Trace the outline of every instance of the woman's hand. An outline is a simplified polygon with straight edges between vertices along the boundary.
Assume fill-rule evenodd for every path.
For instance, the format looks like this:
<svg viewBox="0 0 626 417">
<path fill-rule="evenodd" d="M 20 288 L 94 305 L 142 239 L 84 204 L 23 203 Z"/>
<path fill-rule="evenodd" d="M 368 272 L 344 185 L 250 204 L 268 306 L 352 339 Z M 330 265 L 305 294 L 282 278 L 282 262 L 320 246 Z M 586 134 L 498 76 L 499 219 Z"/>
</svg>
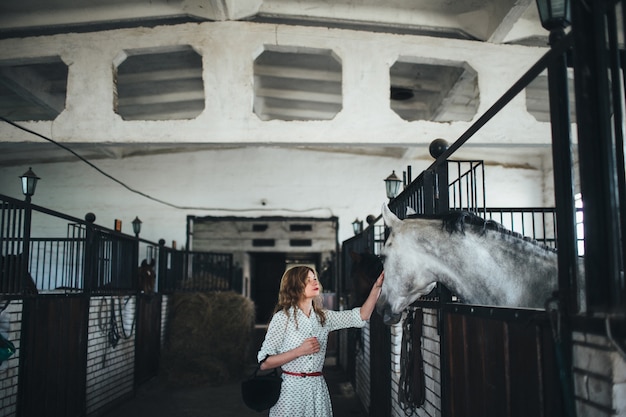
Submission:
<svg viewBox="0 0 626 417">
<path fill-rule="evenodd" d="M 286 352 L 274 355 L 268 356 L 266 360 L 261 364 L 260 369 L 263 370 L 272 369 L 283 365 L 294 360 L 299 357 L 316 353 L 320 351 L 320 343 L 316 337 L 311 337 L 304 340 L 304 342 L 299 346 Z"/>
<path fill-rule="evenodd" d="M 373 287 L 378 289 L 382 288 L 382 287 L 384 280 L 384 272 L 383 270 L 375 282 Z"/>
<path fill-rule="evenodd" d="M 303 356 L 312 354 L 316 353 L 320 351 L 320 343 L 316 337 L 311 337 L 306 339 L 305 339 L 298 349 L 299 349 L 299 356 Z"/>
</svg>

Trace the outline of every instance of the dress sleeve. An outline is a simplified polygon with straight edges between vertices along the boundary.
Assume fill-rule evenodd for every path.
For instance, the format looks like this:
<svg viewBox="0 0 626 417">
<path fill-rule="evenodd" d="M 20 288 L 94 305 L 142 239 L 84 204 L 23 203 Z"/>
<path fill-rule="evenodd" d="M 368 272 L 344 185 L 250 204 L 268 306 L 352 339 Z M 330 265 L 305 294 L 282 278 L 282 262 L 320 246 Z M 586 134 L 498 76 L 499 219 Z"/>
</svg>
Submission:
<svg viewBox="0 0 626 417">
<path fill-rule="evenodd" d="M 362 320 L 360 313 L 360 307 L 358 307 L 353 309 L 344 311 L 336 311 L 330 310 L 326 311 L 327 317 L 327 326 L 329 327 L 329 331 L 353 327 L 361 328 L 364 327 L 367 321 Z"/>
<path fill-rule="evenodd" d="M 283 342 L 288 319 L 286 315 L 283 311 L 275 313 L 270 322 L 261 348 L 258 353 L 257 358 L 259 362 L 267 357 L 281 353 L 281 347 L 283 346 Z"/>
</svg>

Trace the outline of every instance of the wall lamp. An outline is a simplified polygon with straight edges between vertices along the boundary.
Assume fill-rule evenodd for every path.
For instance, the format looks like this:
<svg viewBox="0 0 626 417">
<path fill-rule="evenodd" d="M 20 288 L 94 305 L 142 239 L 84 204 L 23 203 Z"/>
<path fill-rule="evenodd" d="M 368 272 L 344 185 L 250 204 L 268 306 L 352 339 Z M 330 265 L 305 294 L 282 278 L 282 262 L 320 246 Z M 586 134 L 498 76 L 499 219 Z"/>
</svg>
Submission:
<svg viewBox="0 0 626 417">
<path fill-rule="evenodd" d="M 363 230 L 363 221 L 356 218 L 352 223 L 353 231 L 355 235 L 360 234 Z"/>
<path fill-rule="evenodd" d="M 537 5 L 542 26 L 547 30 L 551 31 L 569 26 L 571 22 L 571 9 L 569 0 L 536 0 Z"/>
<path fill-rule="evenodd" d="M 28 171 L 27 171 L 21 176 L 20 176 L 22 184 L 22 192 L 26 197 L 26 201 L 30 202 L 32 196 L 34 195 L 37 183 L 40 178 L 32 171 L 32 167 L 29 167 Z"/>
<path fill-rule="evenodd" d="M 138 237 L 140 233 L 141 229 L 142 222 L 136 215 L 136 218 L 132 221 L 132 225 L 133 231 L 136 237 Z"/>
<path fill-rule="evenodd" d="M 386 192 L 388 199 L 394 199 L 400 192 L 400 188 L 403 181 L 397 177 L 394 170 L 384 181 L 385 182 Z"/>
</svg>

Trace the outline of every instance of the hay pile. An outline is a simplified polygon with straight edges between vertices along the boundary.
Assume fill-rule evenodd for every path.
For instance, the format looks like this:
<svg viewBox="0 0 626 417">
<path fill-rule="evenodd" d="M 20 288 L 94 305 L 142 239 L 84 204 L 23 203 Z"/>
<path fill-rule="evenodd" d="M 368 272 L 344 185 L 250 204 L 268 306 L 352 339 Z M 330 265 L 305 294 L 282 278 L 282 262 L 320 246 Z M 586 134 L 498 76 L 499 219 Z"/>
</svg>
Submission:
<svg viewBox="0 0 626 417">
<path fill-rule="evenodd" d="M 175 293 L 170 298 L 168 329 L 168 335 L 162 357 L 161 368 L 169 381 L 181 385 L 192 385 L 204 383 L 218 385 L 240 379 L 250 362 L 251 351 L 254 341 L 254 302 L 234 292 L 197 293 Z"/>
</svg>

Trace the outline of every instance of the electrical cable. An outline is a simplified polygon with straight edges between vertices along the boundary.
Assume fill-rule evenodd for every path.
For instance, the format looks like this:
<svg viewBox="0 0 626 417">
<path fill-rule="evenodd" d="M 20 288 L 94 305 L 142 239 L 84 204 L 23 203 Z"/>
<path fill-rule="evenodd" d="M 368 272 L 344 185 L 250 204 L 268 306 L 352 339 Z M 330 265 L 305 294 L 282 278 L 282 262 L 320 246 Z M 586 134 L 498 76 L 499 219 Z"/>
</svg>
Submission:
<svg viewBox="0 0 626 417">
<path fill-rule="evenodd" d="M 608 340 L 610 341 L 612 345 L 615 349 L 620 355 L 625 362 L 626 360 L 626 352 L 622 347 L 618 341 L 614 338 L 611 330 L 610 319 L 610 315 L 606 314 L 608 315 L 605 318 L 605 327 Z"/>
<path fill-rule="evenodd" d="M 321 210 L 328 210 L 332 216 L 332 210 L 327 207 L 317 207 L 299 210 L 295 209 L 281 208 L 231 208 L 209 207 L 185 206 L 178 205 L 152 196 L 131 187 L 122 181 L 114 177 L 98 167 L 94 164 L 68 147 L 58 142 L 39 133 L 22 126 L 0 115 L 1 120 L 19 129 L 43 139 L 67 151 L 92 168 L 102 175 L 110 179 L 129 191 L 136 194 L 153 201 L 176 209 L 185 210 L 227 211 L 232 212 L 261 211 L 283 211 L 300 213 Z"/>
<path fill-rule="evenodd" d="M 135 327 L 136 320 L 136 316 L 133 310 L 132 316 L 130 332 L 127 334 L 124 323 L 124 316 L 122 308 L 122 300 L 120 299 L 118 304 L 119 308 L 119 318 L 120 316 L 122 335 L 123 339 L 130 339 L 133 335 Z M 124 311 L 128 307 L 128 303 L 131 301 L 132 297 L 128 296 L 124 303 Z M 131 307 L 135 307 L 132 305 L 131 303 Z"/>
</svg>

